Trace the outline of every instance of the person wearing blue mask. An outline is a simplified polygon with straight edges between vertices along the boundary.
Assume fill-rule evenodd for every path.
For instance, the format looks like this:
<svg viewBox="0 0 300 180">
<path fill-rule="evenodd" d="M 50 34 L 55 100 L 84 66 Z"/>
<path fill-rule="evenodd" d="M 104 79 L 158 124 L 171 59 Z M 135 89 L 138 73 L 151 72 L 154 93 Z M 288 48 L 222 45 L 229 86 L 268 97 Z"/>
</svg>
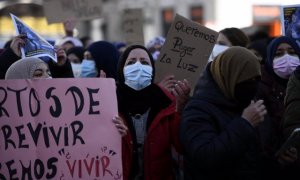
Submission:
<svg viewBox="0 0 300 180">
<path fill-rule="evenodd" d="M 84 59 L 82 61 L 81 66 L 81 70 L 80 77 L 86 78 L 91 77 L 97 77 L 98 75 L 98 71 L 96 67 L 96 64 L 94 60 L 89 51 L 85 51 L 84 54 Z"/>
<path fill-rule="evenodd" d="M 126 49 L 119 60 L 118 71 L 117 92 L 119 113 L 121 118 L 123 119 L 129 130 L 127 134 L 123 139 L 122 151 L 123 167 L 123 176 L 124 180 L 133 179 L 175 179 L 175 176 L 172 165 L 172 147 L 175 147 L 178 152 L 182 151 L 179 141 L 179 128 L 181 108 L 187 101 L 179 103 L 178 98 L 174 96 L 168 91 L 153 83 L 155 72 L 154 60 L 150 52 L 144 46 L 138 45 L 132 45 Z M 188 96 L 190 89 L 187 81 L 179 82 L 175 87 L 174 91 L 179 97 Z"/>
<path fill-rule="evenodd" d="M 81 76 L 84 77 L 103 77 L 112 78 L 116 79 L 117 73 L 117 66 L 119 57 L 119 53 L 115 46 L 111 43 L 106 41 L 98 41 L 93 43 L 89 46 L 84 54 L 84 59 L 82 62 L 82 69 Z"/>
</svg>

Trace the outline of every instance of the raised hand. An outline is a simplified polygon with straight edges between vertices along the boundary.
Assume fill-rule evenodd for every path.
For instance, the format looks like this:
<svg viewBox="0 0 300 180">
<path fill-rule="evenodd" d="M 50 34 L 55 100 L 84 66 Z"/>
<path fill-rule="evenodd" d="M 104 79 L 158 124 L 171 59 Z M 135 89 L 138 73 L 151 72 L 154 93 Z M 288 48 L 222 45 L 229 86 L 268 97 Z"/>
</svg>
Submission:
<svg viewBox="0 0 300 180">
<path fill-rule="evenodd" d="M 245 108 L 242 114 L 242 118 L 246 119 L 250 124 L 254 127 L 258 126 L 264 119 L 264 114 L 265 116 L 267 112 L 266 108 L 263 103 L 264 102 L 263 100 L 259 100 L 256 102 L 255 102 L 252 100 L 250 104 L 247 108 Z"/>
</svg>

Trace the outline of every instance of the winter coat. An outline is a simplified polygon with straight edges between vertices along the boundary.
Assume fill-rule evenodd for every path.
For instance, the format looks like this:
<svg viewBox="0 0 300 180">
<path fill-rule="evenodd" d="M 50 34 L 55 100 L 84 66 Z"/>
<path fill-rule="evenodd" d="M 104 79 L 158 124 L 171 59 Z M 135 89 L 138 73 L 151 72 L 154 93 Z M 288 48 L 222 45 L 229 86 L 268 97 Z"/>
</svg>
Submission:
<svg viewBox="0 0 300 180">
<path fill-rule="evenodd" d="M 182 114 L 182 119 L 180 129 L 180 138 L 185 150 L 184 156 L 185 160 L 184 169 L 185 167 L 185 180 L 209 180 L 213 179 L 232 180 L 256 180 L 263 179 L 267 173 L 277 168 L 277 164 L 266 159 L 261 144 L 259 129 L 254 128 L 250 123 L 241 117 L 242 110 L 235 102 L 227 100 L 212 77 L 209 64 L 206 70 L 198 83 L 193 96 L 188 103 Z M 265 129 L 264 135 L 267 134 L 268 129 Z"/>
<path fill-rule="evenodd" d="M 173 167 L 172 152 L 172 148 L 175 148 L 178 152 L 182 152 L 182 148 L 179 141 L 179 129 L 180 117 L 179 113 L 175 112 L 176 103 L 174 97 L 167 92 L 162 89 L 165 95 L 165 98 L 171 99 L 171 104 L 169 104 L 158 112 L 149 126 L 144 144 L 144 176 L 146 180 L 175 180 L 175 175 Z M 123 138 L 122 147 L 123 175 L 124 180 L 131 180 L 130 176 L 136 170 L 133 164 L 137 151 L 135 140 L 134 141 L 135 133 L 130 118 L 126 113 L 120 115 L 125 119 L 127 124 L 129 128 L 129 133 Z"/>
<path fill-rule="evenodd" d="M 285 100 L 285 110 L 283 122 L 283 128 L 285 137 L 287 138 L 295 128 L 299 128 L 300 126 L 300 78 L 295 75 L 300 74 L 300 65 L 296 70 L 294 74 L 290 77 L 287 88 L 287 92 Z"/>
</svg>

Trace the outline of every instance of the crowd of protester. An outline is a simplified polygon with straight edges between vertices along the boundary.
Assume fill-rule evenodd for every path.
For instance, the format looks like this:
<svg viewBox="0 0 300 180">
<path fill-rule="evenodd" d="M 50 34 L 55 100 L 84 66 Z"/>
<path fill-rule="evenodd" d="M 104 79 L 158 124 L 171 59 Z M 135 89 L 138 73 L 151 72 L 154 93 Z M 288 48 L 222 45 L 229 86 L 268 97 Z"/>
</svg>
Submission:
<svg viewBox="0 0 300 180">
<path fill-rule="evenodd" d="M 26 37 L 22 35 L 16 36 L 3 47 L 0 54 L 0 79 L 66 78 L 115 78 L 119 113 L 113 120 L 122 138 L 122 150 L 123 180 L 174 180 L 210 180 L 214 179 L 237 180 L 283 179 L 300 178 L 300 164 L 298 156 L 299 146 L 291 147 L 278 154 L 278 150 L 293 131 L 300 126 L 300 66 L 300 48 L 294 40 L 286 36 L 274 37 L 265 36 L 261 38 L 248 37 L 244 32 L 237 28 L 232 27 L 221 30 L 208 62 L 193 92 L 188 81 L 184 79 L 179 81 L 172 75 L 166 77 L 158 83 L 154 83 L 155 71 L 155 63 L 159 56 L 161 48 L 165 42 L 165 37 L 155 37 L 144 45 L 127 45 L 123 42 L 96 41 L 92 43 L 88 36 L 81 39 L 69 35 L 55 42 L 58 61 L 44 61 L 38 58 L 21 58 L 21 49 L 24 45 Z"/>
</svg>

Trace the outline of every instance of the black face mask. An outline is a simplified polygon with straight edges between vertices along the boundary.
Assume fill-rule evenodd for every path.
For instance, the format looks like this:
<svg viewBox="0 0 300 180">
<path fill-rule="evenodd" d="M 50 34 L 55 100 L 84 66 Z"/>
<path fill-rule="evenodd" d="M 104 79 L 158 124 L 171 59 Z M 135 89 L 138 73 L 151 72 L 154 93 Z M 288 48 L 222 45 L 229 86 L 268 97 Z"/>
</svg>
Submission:
<svg viewBox="0 0 300 180">
<path fill-rule="evenodd" d="M 234 95 L 239 104 L 242 108 L 246 108 L 248 106 L 255 96 L 259 86 L 259 78 L 257 78 L 249 80 L 236 84 L 235 88 L 235 92 Z"/>
</svg>

